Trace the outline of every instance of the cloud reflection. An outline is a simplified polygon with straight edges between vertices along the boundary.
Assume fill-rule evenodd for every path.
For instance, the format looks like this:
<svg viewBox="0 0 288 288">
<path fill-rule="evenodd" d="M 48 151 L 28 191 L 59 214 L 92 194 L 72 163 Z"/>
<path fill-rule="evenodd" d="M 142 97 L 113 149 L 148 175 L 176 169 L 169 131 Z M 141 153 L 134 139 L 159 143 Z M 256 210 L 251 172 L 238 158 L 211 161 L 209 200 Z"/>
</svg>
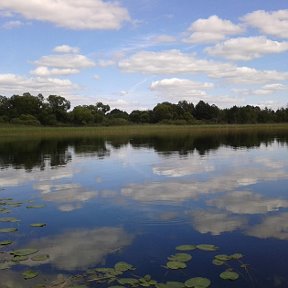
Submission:
<svg viewBox="0 0 288 288">
<path fill-rule="evenodd" d="M 124 247 L 130 245 L 133 239 L 132 235 L 125 232 L 122 228 L 108 227 L 86 230 L 77 230 L 69 231 L 59 235 L 46 237 L 41 239 L 32 241 L 28 246 L 41 250 L 41 254 L 48 254 L 50 257 L 49 262 L 59 268 L 68 271 L 79 270 L 83 270 L 89 267 L 89 266 L 98 264 L 102 262 L 108 254 L 118 251 Z"/>
<path fill-rule="evenodd" d="M 288 208 L 288 201 L 280 199 L 265 199 L 259 194 L 254 193 L 249 191 L 243 191 L 239 192 L 231 192 L 221 197 L 207 201 L 207 204 L 222 209 L 238 214 L 260 214 L 278 210 L 281 208 Z"/>
</svg>

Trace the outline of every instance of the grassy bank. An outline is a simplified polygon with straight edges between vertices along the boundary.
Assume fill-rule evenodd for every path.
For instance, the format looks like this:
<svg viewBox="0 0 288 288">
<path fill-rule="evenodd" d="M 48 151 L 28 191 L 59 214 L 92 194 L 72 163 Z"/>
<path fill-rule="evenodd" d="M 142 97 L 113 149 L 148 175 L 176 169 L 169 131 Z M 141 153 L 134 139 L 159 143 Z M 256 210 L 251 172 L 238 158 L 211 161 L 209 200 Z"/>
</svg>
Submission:
<svg viewBox="0 0 288 288">
<path fill-rule="evenodd" d="M 0 126 L 0 138 L 26 138 L 39 137 L 43 138 L 58 137 L 92 137 L 101 136 L 105 137 L 114 136 L 130 136 L 153 135 L 164 135 L 171 134 L 175 135 L 185 133 L 190 134 L 209 133 L 243 132 L 256 130 L 259 131 L 288 131 L 288 124 L 256 124 L 254 125 L 186 125 L 181 126 L 167 125 L 138 125 L 124 126 L 102 127 L 30 127 L 26 126 L 4 125 Z"/>
</svg>

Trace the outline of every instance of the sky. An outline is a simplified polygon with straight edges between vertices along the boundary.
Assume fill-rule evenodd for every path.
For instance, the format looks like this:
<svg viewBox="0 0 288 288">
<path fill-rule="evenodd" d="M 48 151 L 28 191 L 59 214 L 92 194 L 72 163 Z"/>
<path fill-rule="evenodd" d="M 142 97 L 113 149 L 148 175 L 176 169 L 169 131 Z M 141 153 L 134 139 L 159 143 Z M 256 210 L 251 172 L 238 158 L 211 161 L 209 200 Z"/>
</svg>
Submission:
<svg viewBox="0 0 288 288">
<path fill-rule="evenodd" d="M 0 95 L 10 96 L 30 92 L 33 96 L 41 93 L 46 97 L 52 94 L 60 95 L 71 101 L 72 106 L 102 102 L 116 108 L 130 112 L 137 109 L 151 109 L 158 103 L 166 101 L 173 103 L 183 100 L 196 104 L 201 100 L 222 107 L 253 105 L 275 109 L 288 106 L 288 2 L 284 0 L 265 1 L 261 0 L 122 0 L 115 1 L 95 0 L 0 0 Z"/>
</svg>

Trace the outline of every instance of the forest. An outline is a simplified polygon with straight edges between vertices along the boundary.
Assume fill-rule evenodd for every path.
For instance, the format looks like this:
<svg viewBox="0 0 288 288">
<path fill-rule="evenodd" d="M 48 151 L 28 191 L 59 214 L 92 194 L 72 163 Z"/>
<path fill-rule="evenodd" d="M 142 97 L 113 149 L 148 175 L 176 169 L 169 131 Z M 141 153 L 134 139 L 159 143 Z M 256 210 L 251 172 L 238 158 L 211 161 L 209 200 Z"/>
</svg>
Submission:
<svg viewBox="0 0 288 288">
<path fill-rule="evenodd" d="M 64 126 L 106 126 L 136 124 L 172 124 L 176 125 L 195 124 L 245 124 L 268 123 L 283 123 L 288 122 L 288 106 L 275 110 L 267 108 L 262 109 L 258 106 L 247 105 L 221 109 L 214 104 L 210 104 L 201 100 L 196 104 L 190 103 L 186 101 L 180 101 L 176 104 L 166 102 L 158 103 L 152 110 L 135 110 L 130 113 L 116 108 L 111 110 L 109 105 L 98 102 L 93 105 L 83 105 L 75 106 L 72 110 L 70 101 L 61 96 L 55 95 L 51 95 L 46 98 L 41 94 L 34 96 L 29 93 L 25 93 L 22 95 L 14 95 L 10 97 L 0 96 L 0 123 L 19 124 L 23 125 Z"/>
</svg>

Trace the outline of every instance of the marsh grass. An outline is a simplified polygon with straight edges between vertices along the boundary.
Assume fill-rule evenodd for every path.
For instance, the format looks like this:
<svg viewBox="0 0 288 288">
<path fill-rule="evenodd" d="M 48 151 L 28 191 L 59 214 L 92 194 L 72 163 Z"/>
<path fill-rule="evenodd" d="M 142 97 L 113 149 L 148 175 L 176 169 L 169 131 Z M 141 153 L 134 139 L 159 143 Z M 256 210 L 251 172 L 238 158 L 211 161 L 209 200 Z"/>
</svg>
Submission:
<svg viewBox="0 0 288 288">
<path fill-rule="evenodd" d="M 0 140 L 28 138 L 56 138 L 97 137 L 117 137 L 124 136 L 132 137 L 149 135 L 150 136 L 157 136 L 164 135 L 162 136 L 174 135 L 174 137 L 183 134 L 218 134 L 234 132 L 250 132 L 254 131 L 265 132 L 281 132 L 288 131 L 288 124 L 257 124 L 253 125 L 185 125 L 181 126 L 173 125 L 138 125 L 103 127 L 41 127 L 9 125 L 0 125 Z"/>
</svg>

